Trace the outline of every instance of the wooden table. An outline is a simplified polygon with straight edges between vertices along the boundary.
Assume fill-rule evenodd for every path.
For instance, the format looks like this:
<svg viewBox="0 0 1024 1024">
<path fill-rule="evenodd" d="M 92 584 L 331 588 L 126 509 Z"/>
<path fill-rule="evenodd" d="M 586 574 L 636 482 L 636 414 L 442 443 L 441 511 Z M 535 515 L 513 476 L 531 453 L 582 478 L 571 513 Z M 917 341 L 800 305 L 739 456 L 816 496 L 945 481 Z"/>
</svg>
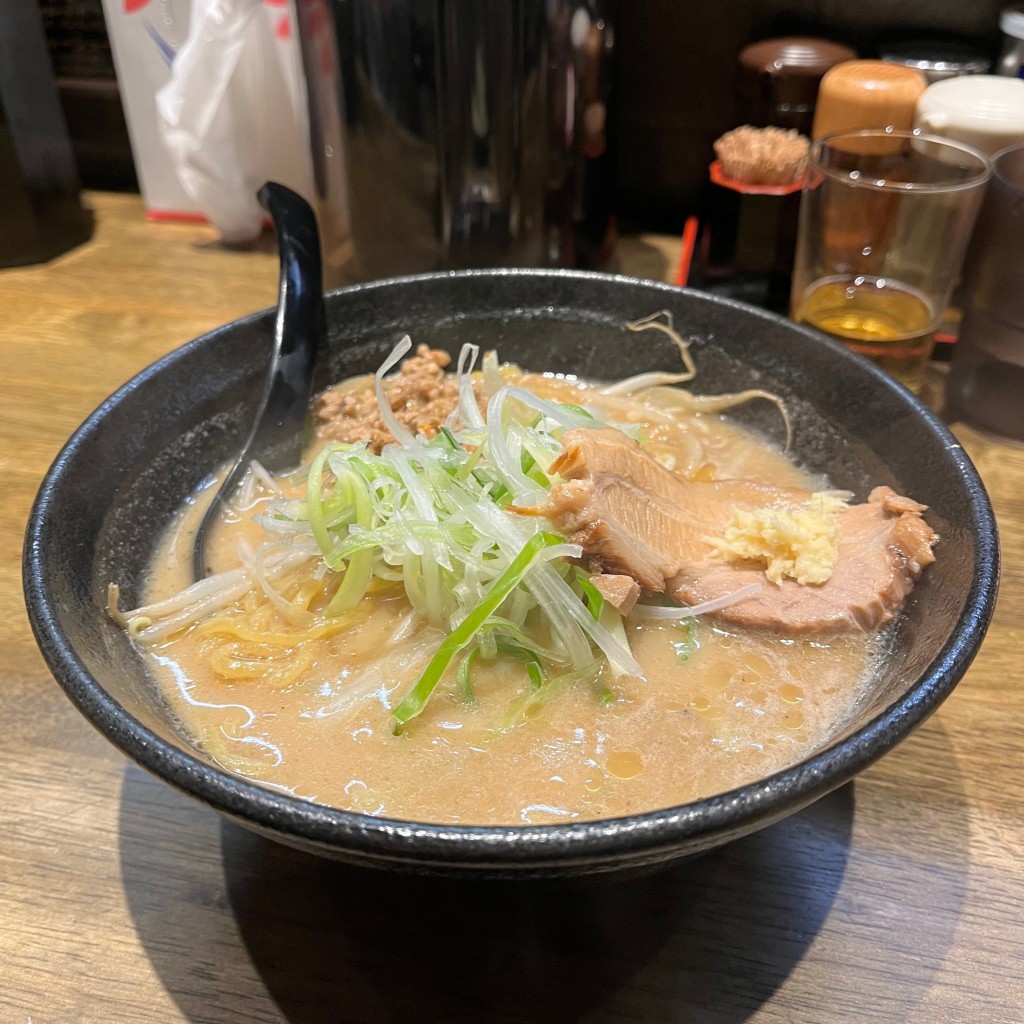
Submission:
<svg viewBox="0 0 1024 1024">
<path fill-rule="evenodd" d="M 40 478 L 68 434 L 110 391 L 153 359 L 212 326 L 273 302 L 277 274 L 271 252 L 224 252 L 206 227 L 145 224 L 136 198 L 94 195 L 99 227 L 93 243 L 44 267 L 0 272 L 0 463 L 7 492 L 0 519 L 0 1023 L 190 1022 L 677 1022 L 1010 1022 L 1024 1017 L 1024 452 L 958 428 L 994 499 L 1003 539 L 1004 579 L 994 624 L 974 667 L 949 701 L 915 735 L 856 781 L 799 815 L 701 860 L 644 879 L 594 887 L 437 882 L 363 874 L 276 846 L 230 824 L 132 766 L 85 723 L 53 682 L 33 642 L 22 603 L 19 559 L 24 522 Z M 650 240 L 631 243 L 626 264 L 669 277 L 673 245 Z"/>
</svg>

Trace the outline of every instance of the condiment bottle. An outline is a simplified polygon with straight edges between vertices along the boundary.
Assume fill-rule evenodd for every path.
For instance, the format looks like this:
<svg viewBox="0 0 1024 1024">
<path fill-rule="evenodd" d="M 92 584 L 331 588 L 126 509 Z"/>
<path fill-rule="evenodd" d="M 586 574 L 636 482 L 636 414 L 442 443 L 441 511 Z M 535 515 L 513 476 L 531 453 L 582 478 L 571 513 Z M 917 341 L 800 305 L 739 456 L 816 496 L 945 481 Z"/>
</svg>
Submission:
<svg viewBox="0 0 1024 1024">
<path fill-rule="evenodd" d="M 788 308 L 791 272 L 795 247 L 800 181 L 781 186 L 755 182 L 724 181 L 716 171 L 717 161 L 702 203 L 703 233 L 700 254 L 690 282 L 782 312 Z M 813 37 L 795 36 L 758 41 L 745 47 L 738 56 L 738 124 L 762 128 L 792 129 L 806 136 L 810 132 L 820 81 L 830 68 L 856 57 L 855 52 L 844 45 Z"/>
<path fill-rule="evenodd" d="M 923 74 L 911 68 L 876 60 L 857 60 L 839 64 L 828 71 L 821 82 L 811 136 L 816 139 L 834 132 L 891 127 L 896 130 L 911 130 L 917 102 L 928 85 Z"/>
<path fill-rule="evenodd" d="M 990 156 L 1003 149 L 1024 141 L 1024 80 L 985 75 L 946 80 L 929 86 L 918 102 L 914 126 L 927 133 L 945 136 L 975 147 Z"/>
<path fill-rule="evenodd" d="M 822 39 L 801 36 L 763 40 L 749 45 L 740 52 L 738 60 L 739 123 L 760 127 L 792 128 L 805 135 L 810 134 L 819 85 L 823 75 L 838 63 L 855 59 L 857 54 L 847 46 Z"/>
<path fill-rule="evenodd" d="M 0 268 L 47 261 L 90 239 L 93 229 L 92 215 L 80 201 L 78 173 L 45 42 L 43 28 L 36 4 L 0 4 L 0 34 L 3 50 L 0 66 Z"/>
</svg>

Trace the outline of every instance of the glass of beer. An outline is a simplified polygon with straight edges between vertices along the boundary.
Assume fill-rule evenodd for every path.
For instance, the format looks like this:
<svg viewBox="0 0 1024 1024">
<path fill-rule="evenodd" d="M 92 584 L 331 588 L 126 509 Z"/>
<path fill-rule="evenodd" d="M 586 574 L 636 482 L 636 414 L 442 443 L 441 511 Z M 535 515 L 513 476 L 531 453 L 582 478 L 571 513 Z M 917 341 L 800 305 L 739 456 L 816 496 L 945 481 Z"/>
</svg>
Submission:
<svg viewBox="0 0 1024 1024">
<path fill-rule="evenodd" d="M 812 143 L 801 204 L 792 296 L 792 318 L 818 328 L 882 366 L 914 391 L 920 389 L 938 325 L 960 271 L 964 253 L 991 169 L 987 156 L 967 145 L 918 132 L 875 129 L 831 134 Z"/>
</svg>

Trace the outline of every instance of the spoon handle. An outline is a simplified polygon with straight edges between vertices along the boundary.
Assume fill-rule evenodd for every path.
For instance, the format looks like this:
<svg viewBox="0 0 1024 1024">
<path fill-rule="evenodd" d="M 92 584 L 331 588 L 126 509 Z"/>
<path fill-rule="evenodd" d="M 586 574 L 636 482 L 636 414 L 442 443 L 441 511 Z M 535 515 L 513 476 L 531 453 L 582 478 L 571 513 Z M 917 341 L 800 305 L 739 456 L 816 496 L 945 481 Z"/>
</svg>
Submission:
<svg viewBox="0 0 1024 1024">
<path fill-rule="evenodd" d="M 283 472 L 296 467 L 300 461 L 305 439 L 305 428 L 317 353 L 324 340 L 325 326 L 320 242 L 315 216 L 308 203 L 292 190 L 275 182 L 268 182 L 259 190 L 258 199 L 272 217 L 277 234 L 280 262 L 279 298 L 273 352 L 259 414 L 245 447 L 251 458 L 257 456 L 270 471 Z"/>
<path fill-rule="evenodd" d="M 252 461 L 257 458 L 268 470 L 280 474 L 298 466 L 306 438 L 307 416 L 318 352 L 325 340 L 321 252 L 316 218 L 308 202 L 290 189 L 275 182 L 267 182 L 258 193 L 259 201 L 272 217 L 277 235 L 280 263 L 279 297 L 272 350 L 265 385 L 250 433 L 241 452 L 204 515 L 195 538 L 193 564 L 195 579 L 203 579 L 207 572 L 206 545 L 210 525 L 244 478 Z"/>
</svg>

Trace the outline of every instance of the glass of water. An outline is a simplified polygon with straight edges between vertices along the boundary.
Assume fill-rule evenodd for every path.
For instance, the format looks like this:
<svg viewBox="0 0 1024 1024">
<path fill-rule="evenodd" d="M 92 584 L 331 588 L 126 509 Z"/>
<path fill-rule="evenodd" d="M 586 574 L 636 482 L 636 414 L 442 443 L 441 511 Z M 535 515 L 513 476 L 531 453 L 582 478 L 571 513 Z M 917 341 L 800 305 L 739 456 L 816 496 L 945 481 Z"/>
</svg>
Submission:
<svg viewBox="0 0 1024 1024">
<path fill-rule="evenodd" d="M 986 155 L 962 143 L 918 132 L 874 129 L 828 135 L 813 143 L 801 203 L 792 297 L 792 318 L 819 328 L 882 366 L 914 391 L 920 388 L 937 327 L 960 272 L 963 256 L 991 169 Z"/>
</svg>

